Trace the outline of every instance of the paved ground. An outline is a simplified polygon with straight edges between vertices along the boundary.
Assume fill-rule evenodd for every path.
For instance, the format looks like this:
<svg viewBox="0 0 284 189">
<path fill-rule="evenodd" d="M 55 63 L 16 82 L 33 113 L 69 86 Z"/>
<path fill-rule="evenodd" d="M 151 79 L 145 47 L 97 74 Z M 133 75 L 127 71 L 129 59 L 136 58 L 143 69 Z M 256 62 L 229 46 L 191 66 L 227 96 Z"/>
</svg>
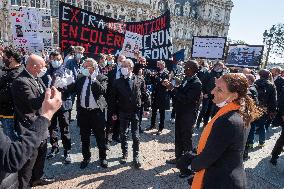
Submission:
<svg viewBox="0 0 284 189">
<path fill-rule="evenodd" d="M 92 150 L 92 161 L 84 171 L 79 168 L 82 157 L 80 151 L 79 129 L 76 125 L 76 120 L 71 125 L 72 145 L 72 155 L 73 163 L 69 165 L 62 164 L 63 157 L 59 156 L 52 160 L 46 162 L 46 175 L 55 177 L 57 181 L 50 185 L 43 187 L 36 187 L 36 189 L 52 189 L 50 188 L 62 189 L 85 188 L 92 189 L 96 188 L 101 189 L 124 189 L 122 188 L 132 189 L 187 189 L 188 187 L 186 179 L 180 179 L 176 169 L 172 166 L 165 164 L 165 161 L 174 155 L 174 125 L 168 122 L 166 124 L 166 128 L 161 136 L 154 135 L 154 131 L 145 133 L 141 135 L 141 153 L 140 157 L 142 165 L 141 170 L 136 170 L 130 166 L 132 159 L 131 152 L 129 152 L 129 162 L 126 166 L 119 165 L 119 159 L 121 152 L 119 144 L 113 144 L 108 154 L 109 168 L 104 170 L 98 166 L 98 151 L 95 145 L 94 136 L 92 142 L 93 146 Z M 255 151 L 250 153 L 251 158 L 245 164 L 250 189 L 279 189 L 284 188 L 284 158 L 280 157 L 278 166 L 274 167 L 269 164 L 269 155 L 274 144 L 279 135 L 280 128 L 272 128 L 269 132 L 267 145 L 262 149 L 255 149 Z M 148 127 L 150 121 L 144 118 L 143 123 L 143 128 Z M 195 144 L 198 139 L 198 131 L 196 131 L 194 136 Z M 165 115 L 169 118 L 170 112 Z M 131 144 L 128 146 L 131 148 Z"/>
</svg>

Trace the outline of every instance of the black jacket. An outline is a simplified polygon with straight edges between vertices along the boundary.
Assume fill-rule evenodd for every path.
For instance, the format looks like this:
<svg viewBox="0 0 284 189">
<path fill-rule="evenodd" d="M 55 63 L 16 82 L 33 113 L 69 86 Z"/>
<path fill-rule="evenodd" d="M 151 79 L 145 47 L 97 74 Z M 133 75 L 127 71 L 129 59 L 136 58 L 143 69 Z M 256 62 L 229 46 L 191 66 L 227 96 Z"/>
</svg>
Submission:
<svg viewBox="0 0 284 189">
<path fill-rule="evenodd" d="M 44 137 L 45 132 L 50 124 L 49 120 L 43 117 L 38 117 L 35 122 L 31 125 L 29 129 L 25 129 L 22 133 L 19 140 L 12 142 L 9 137 L 7 137 L 3 132 L 1 127 L 0 130 L 0 184 L 0 188 L 17 188 L 18 180 L 16 174 L 15 176 L 11 173 L 15 173 L 22 168 L 23 165 L 27 162 L 31 155 L 39 146 Z"/>
<path fill-rule="evenodd" d="M 189 78 L 185 78 L 180 86 L 171 91 L 171 94 L 175 101 L 175 106 L 177 114 L 178 113 L 196 113 L 198 109 L 201 95 L 202 86 L 201 82 L 196 75 L 194 76 Z M 185 86 L 183 86 L 185 82 L 186 82 Z"/>
<path fill-rule="evenodd" d="M 214 89 L 215 85 L 215 80 L 216 78 L 220 78 L 223 74 L 223 72 L 217 72 L 213 70 L 212 69 L 208 75 L 207 73 L 207 77 L 208 77 L 203 84 L 204 84 L 203 88 L 203 92 L 204 94 L 208 94 L 209 96 L 211 95 L 211 91 Z"/>
<path fill-rule="evenodd" d="M 104 96 L 106 93 L 108 80 L 107 76 L 100 74 L 96 77 L 96 80 L 92 82 L 91 89 L 92 92 L 95 100 L 97 104 L 102 111 L 106 108 L 107 108 L 107 104 Z M 77 107 L 78 111 L 81 107 L 81 103 L 80 105 L 81 99 L 81 95 L 86 78 L 86 76 L 79 75 L 78 78 L 75 83 L 74 83 L 70 85 L 66 88 L 65 87 L 64 92 L 73 93 L 75 93 L 77 96 Z"/>
<path fill-rule="evenodd" d="M 14 114 L 14 107 L 12 93 L 11 89 L 13 80 L 22 72 L 24 68 L 23 66 L 19 66 L 19 67 L 12 69 L 7 69 L 2 71 L 3 75 L 0 76 L 0 117 L 1 115 L 6 116 L 13 116 Z"/>
<path fill-rule="evenodd" d="M 153 89 L 151 96 L 152 97 L 151 101 L 152 103 L 152 107 L 154 107 L 158 109 L 169 109 L 170 107 L 170 96 L 168 91 L 165 86 L 162 85 L 162 83 L 166 78 L 168 81 L 169 77 L 169 72 L 166 70 L 161 73 L 156 73 L 158 74 L 152 77 Z"/>
<path fill-rule="evenodd" d="M 207 68 L 203 67 L 197 74 L 198 77 L 202 84 L 202 91 L 204 94 L 208 94 L 208 90 L 207 92 L 208 89 L 206 88 L 210 79 L 210 74 Z"/>
<path fill-rule="evenodd" d="M 206 146 L 203 151 L 192 160 L 191 167 L 194 171 L 199 171 L 202 169 L 206 169 L 204 178 L 203 183 L 205 189 L 242 189 L 246 188 L 246 176 L 243 163 L 243 153 L 247 138 L 249 128 L 245 127 L 243 120 L 238 112 L 239 111 L 232 111 L 217 119 L 213 125 L 212 130 L 207 140 Z"/>
<path fill-rule="evenodd" d="M 284 78 L 280 76 L 278 76 L 274 82 L 276 88 L 277 94 L 277 99 L 279 99 L 283 89 L 284 85 Z"/>
<path fill-rule="evenodd" d="M 42 104 L 44 98 L 45 86 L 41 79 L 39 77 L 38 80 L 38 84 L 36 81 L 27 71 L 28 70 L 24 70 L 14 81 L 12 87 L 12 92 L 14 101 L 16 117 L 17 121 L 23 126 L 25 127 L 29 127 L 37 117 L 41 108 Z M 38 86 L 41 85 L 41 87 Z"/>
<path fill-rule="evenodd" d="M 144 79 L 140 76 L 133 75 L 131 79 L 132 81 L 132 91 L 131 89 L 128 80 L 123 77 L 114 81 L 111 93 L 110 104 L 109 110 L 110 110 L 112 114 L 117 114 L 120 112 L 129 113 L 133 113 L 137 111 L 142 106 L 142 102 L 144 102 L 143 104 L 145 109 L 147 110 L 149 105 L 149 101 L 148 96 L 146 92 L 146 88 Z"/>
<path fill-rule="evenodd" d="M 257 90 L 258 94 L 258 99 L 260 107 L 262 107 L 266 112 L 267 113 L 272 113 L 276 112 L 277 104 L 277 94 L 275 86 L 269 81 L 264 79 L 260 79 L 255 82 L 255 86 Z"/>
</svg>

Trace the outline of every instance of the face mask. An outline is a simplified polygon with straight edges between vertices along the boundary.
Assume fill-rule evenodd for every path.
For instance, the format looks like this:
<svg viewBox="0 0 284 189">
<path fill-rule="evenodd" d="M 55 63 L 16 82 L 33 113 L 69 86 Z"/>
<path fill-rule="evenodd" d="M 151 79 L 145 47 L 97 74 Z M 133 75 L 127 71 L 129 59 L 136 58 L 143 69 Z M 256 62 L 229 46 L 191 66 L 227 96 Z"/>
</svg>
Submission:
<svg viewBox="0 0 284 189">
<path fill-rule="evenodd" d="M 51 64 L 53 68 L 59 68 L 61 64 L 61 62 L 59 61 L 52 61 Z"/>
<path fill-rule="evenodd" d="M 90 73 L 88 69 L 87 68 L 83 68 L 81 71 L 81 72 L 84 76 L 89 77 L 90 75 Z"/>
<path fill-rule="evenodd" d="M 107 64 L 109 65 L 111 65 L 115 62 L 111 61 L 108 61 Z"/>
<path fill-rule="evenodd" d="M 76 53 L 76 59 L 80 59 L 84 56 L 83 55 L 78 53 L 77 55 Z"/>
<path fill-rule="evenodd" d="M 103 61 L 105 62 L 102 62 L 101 66 L 103 67 L 107 66 L 107 61 Z"/>
<path fill-rule="evenodd" d="M 127 76 L 129 73 L 128 68 L 121 68 L 121 71 L 122 75 Z"/>
<path fill-rule="evenodd" d="M 230 97 L 228 98 L 222 102 L 215 105 L 218 107 L 221 108 L 228 104 L 228 102 L 227 102 Z"/>
<path fill-rule="evenodd" d="M 214 68 L 214 71 L 219 73 L 223 71 L 223 69 L 221 68 Z"/>
<path fill-rule="evenodd" d="M 42 77 L 46 74 L 47 70 L 47 69 L 48 68 L 44 67 L 39 71 L 41 72 L 37 74 L 37 77 Z"/>
</svg>

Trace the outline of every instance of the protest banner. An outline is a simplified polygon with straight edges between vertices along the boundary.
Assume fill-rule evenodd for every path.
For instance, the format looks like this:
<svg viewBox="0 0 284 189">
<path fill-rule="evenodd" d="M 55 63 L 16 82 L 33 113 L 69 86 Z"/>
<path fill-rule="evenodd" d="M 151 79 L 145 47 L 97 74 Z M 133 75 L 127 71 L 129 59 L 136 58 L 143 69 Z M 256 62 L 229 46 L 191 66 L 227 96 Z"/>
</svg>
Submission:
<svg viewBox="0 0 284 189">
<path fill-rule="evenodd" d="M 170 31 L 170 14 L 168 11 L 160 17 L 150 20 L 139 22 L 125 22 L 104 16 L 61 2 L 60 1 L 59 16 L 59 38 L 60 46 L 63 51 L 72 45 L 75 46 L 83 46 L 85 49 L 85 55 L 89 57 L 96 57 L 96 55 L 100 53 L 117 55 L 122 54 L 129 58 L 134 58 L 134 52 L 141 51 L 143 56 L 150 60 L 169 60 L 172 56 L 172 41 Z"/>
<path fill-rule="evenodd" d="M 13 46 L 18 49 L 22 49 L 28 52 L 39 54 L 41 54 L 43 50 L 50 52 L 52 49 L 52 33 L 51 14 L 51 10 L 49 9 L 29 7 L 15 6 L 11 6 L 9 10 L 9 16 L 12 27 L 12 32 Z"/>
<path fill-rule="evenodd" d="M 226 65 L 229 66 L 242 67 L 253 68 L 257 68 L 260 66 L 262 58 L 264 46 L 262 45 L 241 45 L 235 44 L 237 45 L 231 45 L 229 46 L 226 60 Z"/>
<path fill-rule="evenodd" d="M 215 59 L 224 59 L 224 52 L 227 39 L 226 37 L 218 37 L 214 36 L 210 37 L 206 36 L 194 36 L 192 41 L 192 45 L 191 56 L 193 58 Z"/>
</svg>

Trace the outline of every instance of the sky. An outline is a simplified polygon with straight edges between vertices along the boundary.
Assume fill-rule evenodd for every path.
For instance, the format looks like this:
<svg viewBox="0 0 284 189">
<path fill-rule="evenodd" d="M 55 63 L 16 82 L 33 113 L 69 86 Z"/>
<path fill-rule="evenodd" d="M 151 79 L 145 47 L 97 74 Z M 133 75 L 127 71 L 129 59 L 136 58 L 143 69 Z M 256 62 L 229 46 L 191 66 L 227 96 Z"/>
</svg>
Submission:
<svg viewBox="0 0 284 189">
<path fill-rule="evenodd" d="M 232 0 L 234 4 L 231 14 L 230 26 L 229 31 L 228 37 L 233 40 L 242 40 L 251 45 L 263 45 L 263 33 L 266 29 L 270 29 L 273 24 L 284 23 L 284 0 Z M 282 61 L 278 58 L 273 56 L 270 59 L 270 61 Z"/>
</svg>

